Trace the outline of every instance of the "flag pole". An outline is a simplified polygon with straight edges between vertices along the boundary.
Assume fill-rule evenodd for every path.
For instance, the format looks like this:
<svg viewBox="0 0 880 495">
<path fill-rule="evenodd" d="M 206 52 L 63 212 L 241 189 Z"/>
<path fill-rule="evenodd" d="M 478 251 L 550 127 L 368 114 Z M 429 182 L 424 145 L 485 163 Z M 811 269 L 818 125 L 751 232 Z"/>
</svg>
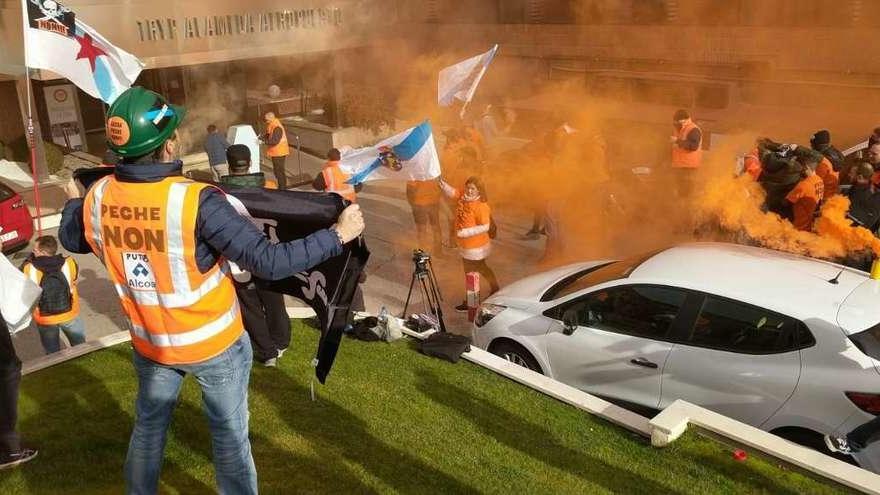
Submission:
<svg viewBox="0 0 880 495">
<path fill-rule="evenodd" d="M 27 0 L 22 0 L 22 25 L 24 60 L 27 100 L 27 126 L 26 130 L 30 151 L 31 172 L 33 183 L 33 189 L 37 228 L 37 235 L 42 236 L 40 199 L 36 163 L 36 136 L 32 113 L 32 102 L 33 95 L 30 72 L 28 52 L 27 31 L 29 27 L 27 9 Z"/>
</svg>

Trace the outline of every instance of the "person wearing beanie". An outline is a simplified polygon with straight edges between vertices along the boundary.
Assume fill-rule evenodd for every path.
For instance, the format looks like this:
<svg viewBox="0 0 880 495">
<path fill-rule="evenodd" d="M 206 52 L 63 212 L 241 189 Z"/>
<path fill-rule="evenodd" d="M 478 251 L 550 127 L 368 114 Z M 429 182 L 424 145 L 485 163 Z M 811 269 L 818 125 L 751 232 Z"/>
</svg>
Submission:
<svg viewBox="0 0 880 495">
<path fill-rule="evenodd" d="M 232 187 L 249 187 L 273 189 L 278 189 L 277 182 L 265 178 L 265 174 L 262 172 L 250 173 L 251 157 L 250 149 L 246 145 L 240 144 L 234 144 L 228 147 L 225 154 L 229 170 L 229 174 L 220 177 L 220 184 Z"/>
<path fill-rule="evenodd" d="M 289 318 L 287 314 L 283 295 L 265 288 L 265 281 L 249 273 L 240 271 L 233 267 L 233 275 L 236 294 L 240 303 L 244 327 L 251 340 L 254 360 L 264 366 L 273 368 L 277 366 L 277 362 L 288 348 L 291 340 L 291 331 Z M 226 149 L 226 159 L 231 174 L 221 177 L 220 184 L 232 189 L 241 188 L 260 188 L 277 189 L 277 184 L 267 180 L 262 172 L 250 173 L 251 153 L 249 148 L 242 144 L 233 144 Z"/>
<path fill-rule="evenodd" d="M 843 155 L 831 145 L 831 137 L 829 131 L 825 130 L 819 130 L 810 138 L 811 152 L 821 154 L 821 159 L 816 169 L 816 173 L 822 180 L 824 184 L 824 195 L 825 199 L 835 195 L 839 192 L 839 172 L 842 167 L 844 159 Z"/>
<path fill-rule="evenodd" d="M 819 130 L 811 137 L 810 142 L 812 149 L 821 153 L 827 158 L 835 172 L 840 172 L 845 162 L 845 157 L 837 148 L 833 146 L 831 139 L 831 133 L 827 130 Z"/>
</svg>

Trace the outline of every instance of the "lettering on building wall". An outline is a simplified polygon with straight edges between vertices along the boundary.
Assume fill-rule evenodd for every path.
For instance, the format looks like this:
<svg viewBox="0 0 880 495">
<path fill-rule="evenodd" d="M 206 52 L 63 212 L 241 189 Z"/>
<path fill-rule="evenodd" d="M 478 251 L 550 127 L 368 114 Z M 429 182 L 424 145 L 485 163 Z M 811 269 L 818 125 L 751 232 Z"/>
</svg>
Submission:
<svg viewBox="0 0 880 495">
<path fill-rule="evenodd" d="M 141 42 L 174 40 L 179 38 L 190 39 L 237 36 L 259 33 L 282 32 L 303 29 L 313 29 L 327 27 L 339 27 L 342 23 L 342 11 L 338 8 L 312 8 L 304 9 L 223 15 L 186 17 L 182 19 L 170 18 L 157 18 L 136 20 L 138 35 Z"/>
</svg>

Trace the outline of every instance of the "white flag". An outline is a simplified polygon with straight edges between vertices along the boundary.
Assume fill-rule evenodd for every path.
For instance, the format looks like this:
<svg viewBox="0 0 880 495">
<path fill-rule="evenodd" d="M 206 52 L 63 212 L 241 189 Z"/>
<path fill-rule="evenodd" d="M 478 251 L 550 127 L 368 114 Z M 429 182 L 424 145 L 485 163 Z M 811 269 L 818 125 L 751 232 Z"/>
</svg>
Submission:
<svg viewBox="0 0 880 495">
<path fill-rule="evenodd" d="M 465 108 L 471 100 L 488 66 L 494 58 L 498 49 L 497 43 L 488 51 L 442 69 L 439 74 L 438 85 L 438 104 L 442 106 L 451 106 L 455 98 L 465 103 Z M 462 116 L 466 109 L 462 108 Z"/>
<path fill-rule="evenodd" d="M 68 79 L 85 92 L 110 104 L 136 80 L 145 65 L 134 56 L 112 44 L 92 28 L 77 18 L 73 11 L 54 0 L 23 0 L 23 16 L 25 39 L 25 65 L 29 67 L 50 70 Z"/>
<path fill-rule="evenodd" d="M 440 164 L 433 137 L 430 122 L 426 120 L 420 125 L 388 138 L 373 146 L 350 151 L 342 155 L 339 168 L 352 176 L 348 182 L 352 184 L 357 184 L 371 180 L 426 180 L 438 177 L 441 173 Z"/>
</svg>

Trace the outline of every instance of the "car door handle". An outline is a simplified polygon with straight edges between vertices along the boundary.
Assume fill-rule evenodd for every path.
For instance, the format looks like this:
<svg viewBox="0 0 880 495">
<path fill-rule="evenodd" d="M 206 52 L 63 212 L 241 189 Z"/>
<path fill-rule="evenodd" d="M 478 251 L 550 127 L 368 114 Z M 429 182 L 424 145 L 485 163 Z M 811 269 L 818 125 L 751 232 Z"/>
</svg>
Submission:
<svg viewBox="0 0 880 495">
<path fill-rule="evenodd" d="M 644 358 L 639 358 L 635 359 L 631 359 L 630 363 L 635 365 L 653 369 L 657 369 L 658 365 Z"/>
</svg>

